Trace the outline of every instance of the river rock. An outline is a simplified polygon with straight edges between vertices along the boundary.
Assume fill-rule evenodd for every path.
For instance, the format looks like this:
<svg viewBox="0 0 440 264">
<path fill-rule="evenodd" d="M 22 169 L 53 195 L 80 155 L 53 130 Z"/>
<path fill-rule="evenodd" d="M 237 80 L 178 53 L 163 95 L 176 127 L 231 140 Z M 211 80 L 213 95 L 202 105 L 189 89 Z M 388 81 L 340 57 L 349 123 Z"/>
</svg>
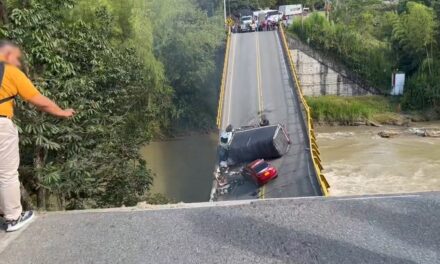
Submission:
<svg viewBox="0 0 440 264">
<path fill-rule="evenodd" d="M 426 117 L 423 116 L 418 114 L 413 114 L 415 115 L 412 115 L 409 117 L 412 122 L 421 122 L 428 121 Z"/>
<path fill-rule="evenodd" d="M 393 130 L 385 130 L 380 132 L 379 131 L 378 135 L 383 138 L 390 138 L 398 136 L 400 133 L 400 132 Z"/>
<path fill-rule="evenodd" d="M 429 137 L 440 138 L 440 129 L 426 129 L 424 133 L 425 138 L 426 137 Z"/>
<path fill-rule="evenodd" d="M 351 124 L 354 126 L 362 126 L 368 124 L 364 121 L 355 121 Z"/>
<path fill-rule="evenodd" d="M 409 131 L 409 133 L 417 135 L 417 136 L 426 137 L 440 138 L 440 129 L 434 128 L 411 128 L 407 131 Z"/>
<path fill-rule="evenodd" d="M 382 125 L 376 122 L 372 121 L 367 121 L 367 125 L 375 127 L 381 127 Z"/>
<path fill-rule="evenodd" d="M 411 121 L 410 119 L 404 118 L 401 118 L 394 120 L 392 124 L 396 126 L 409 126 Z"/>
<path fill-rule="evenodd" d="M 414 134 L 418 136 L 425 136 L 425 129 L 421 128 L 410 128 L 409 131 L 409 133 Z"/>
</svg>

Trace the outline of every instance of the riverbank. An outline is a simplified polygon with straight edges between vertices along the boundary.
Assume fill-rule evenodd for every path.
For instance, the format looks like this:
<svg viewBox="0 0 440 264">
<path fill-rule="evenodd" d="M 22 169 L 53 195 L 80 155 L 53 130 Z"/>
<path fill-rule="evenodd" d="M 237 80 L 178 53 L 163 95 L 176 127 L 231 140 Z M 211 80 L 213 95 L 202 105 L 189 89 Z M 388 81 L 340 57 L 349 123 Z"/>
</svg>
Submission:
<svg viewBox="0 0 440 264">
<path fill-rule="evenodd" d="M 402 112 L 400 108 L 400 104 L 397 98 L 380 96 L 365 96 L 343 97 L 333 96 L 305 97 L 312 111 L 312 116 L 315 122 L 321 125 L 346 125 L 350 126 L 357 125 L 368 125 L 377 126 L 384 125 L 407 126 L 412 122 L 430 121 L 439 119 L 439 115 L 436 111 L 414 112 Z"/>
</svg>

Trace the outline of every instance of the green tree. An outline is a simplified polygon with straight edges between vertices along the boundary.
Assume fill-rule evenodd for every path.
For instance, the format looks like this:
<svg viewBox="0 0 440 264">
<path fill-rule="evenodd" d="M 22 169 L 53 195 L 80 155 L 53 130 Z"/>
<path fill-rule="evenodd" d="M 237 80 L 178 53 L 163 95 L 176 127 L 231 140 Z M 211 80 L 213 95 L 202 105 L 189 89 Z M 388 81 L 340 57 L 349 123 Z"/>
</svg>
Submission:
<svg viewBox="0 0 440 264">
<path fill-rule="evenodd" d="M 225 38 L 222 15 L 216 10 L 208 16 L 206 2 L 194 0 L 185 1 L 171 0 L 158 1 L 131 0 L 122 2 L 114 0 L 41 0 L 25 1 L 0 1 L 6 18 L 0 29 L 0 37 L 14 40 L 22 46 L 25 53 L 27 73 L 45 95 L 55 99 L 62 106 L 74 106 L 79 112 L 73 120 L 60 121 L 39 113 L 21 102 L 17 106 L 16 122 L 21 130 L 21 177 L 25 187 L 41 209 L 51 207 L 47 202 L 56 198 L 59 208 L 80 208 L 131 205 L 149 196 L 148 191 L 152 183 L 151 173 L 139 154 L 139 148 L 155 136 L 167 133 L 178 125 L 188 127 L 213 127 L 218 86 L 222 65 L 216 60 L 222 56 Z"/>
<path fill-rule="evenodd" d="M 379 88 L 386 94 L 389 90 L 389 77 L 393 71 L 400 70 L 406 73 L 407 79 L 403 101 L 403 105 L 408 109 L 416 109 L 439 108 L 440 81 L 439 77 L 440 55 L 438 44 L 440 40 L 438 15 L 440 10 L 440 1 L 432 0 L 400 1 L 397 5 L 385 4 L 381 1 L 371 0 L 360 1 L 348 0 L 346 1 L 335 1 L 329 22 L 317 14 L 313 14 L 302 22 L 296 21 L 290 30 L 314 47 L 321 50 L 347 66 L 354 73 L 363 78 L 366 83 Z"/>
<path fill-rule="evenodd" d="M 333 56 L 337 60 L 345 64 L 356 74 L 362 77 L 368 84 L 385 92 L 389 91 L 389 78 L 392 68 L 392 62 L 389 58 L 391 57 L 391 48 L 385 43 L 376 39 L 369 34 L 365 34 L 365 32 L 359 32 L 351 27 L 347 27 L 346 24 L 330 22 L 323 16 L 317 13 L 314 13 L 303 21 L 296 20 L 290 30 L 309 43 L 313 47 Z"/>
<path fill-rule="evenodd" d="M 21 172 L 22 180 L 31 194 L 36 194 L 38 207 L 47 208 L 47 202 L 51 195 L 57 198 L 60 208 L 75 208 L 117 206 L 124 204 L 134 204 L 148 189 L 152 182 L 151 174 L 137 152 L 141 145 L 151 139 L 156 129 L 167 123 L 170 116 L 172 91 L 163 86 L 155 87 L 154 78 L 155 72 L 150 71 L 138 57 L 134 48 L 128 45 L 122 46 L 112 44 L 111 39 L 115 23 L 110 13 L 102 7 L 97 9 L 92 23 L 87 23 L 79 19 L 72 23 L 66 16 L 71 3 L 64 1 L 34 1 L 31 6 L 24 8 L 16 7 L 11 10 L 8 23 L 1 30 L 2 36 L 15 40 L 21 45 L 26 53 L 27 65 L 31 77 L 43 93 L 54 99 L 63 106 L 75 106 L 79 114 L 71 121 L 58 121 L 48 116 L 39 114 L 33 109 L 19 102 L 16 121 L 21 131 L 22 157 Z"/>
<path fill-rule="evenodd" d="M 212 17 L 208 17 L 206 13 L 199 9 L 190 1 L 183 2 L 178 0 L 167 0 L 163 1 L 151 1 L 149 5 L 151 12 L 157 15 L 157 19 L 152 20 L 153 33 L 155 37 L 153 49 L 157 58 L 163 63 L 168 82 L 173 87 L 175 92 L 174 103 L 177 107 L 177 123 L 184 127 L 199 127 L 204 128 L 211 127 L 214 123 L 216 100 L 218 92 L 218 83 L 220 82 L 222 49 L 225 41 L 224 27 L 222 15 Z M 178 9 L 172 7 L 179 5 Z"/>
<path fill-rule="evenodd" d="M 435 43 L 436 31 L 438 26 L 435 15 L 432 9 L 422 4 L 411 2 L 407 2 L 407 11 L 406 11 L 400 15 L 399 20 L 396 21 L 393 32 L 393 38 L 396 47 L 401 58 L 401 65 L 404 65 L 404 69 L 408 72 L 416 70 L 421 63 L 425 60 L 428 66 L 429 71 L 431 71 L 431 66 L 432 54 Z"/>
</svg>

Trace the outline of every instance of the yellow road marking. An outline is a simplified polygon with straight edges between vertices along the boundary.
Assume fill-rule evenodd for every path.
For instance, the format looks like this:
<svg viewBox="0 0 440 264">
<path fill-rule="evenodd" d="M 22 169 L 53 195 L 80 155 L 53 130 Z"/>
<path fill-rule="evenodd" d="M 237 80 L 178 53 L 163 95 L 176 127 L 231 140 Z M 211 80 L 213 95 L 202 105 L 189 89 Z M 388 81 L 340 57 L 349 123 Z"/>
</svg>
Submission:
<svg viewBox="0 0 440 264">
<path fill-rule="evenodd" d="M 260 190 L 260 199 L 265 199 L 265 194 L 266 190 L 265 189 L 265 185 L 261 187 Z"/>
<path fill-rule="evenodd" d="M 260 118 L 263 113 L 264 109 L 263 97 L 261 72 L 261 57 L 259 39 L 259 35 L 260 34 L 256 33 L 256 58 L 257 74 L 256 72 L 257 78 L 257 86 L 258 94 L 259 114 L 258 112 Z M 262 186 L 259 190 L 259 198 L 261 199 L 265 199 L 265 186 Z"/>
<path fill-rule="evenodd" d="M 256 55 L 257 77 L 257 87 L 258 91 L 259 111 L 259 116 L 261 116 L 264 110 L 263 97 L 262 87 L 261 85 L 262 81 L 261 76 L 261 61 L 260 54 L 261 56 L 260 50 L 259 39 L 258 35 L 260 34 L 256 33 L 256 49 L 257 57 Z"/>
</svg>

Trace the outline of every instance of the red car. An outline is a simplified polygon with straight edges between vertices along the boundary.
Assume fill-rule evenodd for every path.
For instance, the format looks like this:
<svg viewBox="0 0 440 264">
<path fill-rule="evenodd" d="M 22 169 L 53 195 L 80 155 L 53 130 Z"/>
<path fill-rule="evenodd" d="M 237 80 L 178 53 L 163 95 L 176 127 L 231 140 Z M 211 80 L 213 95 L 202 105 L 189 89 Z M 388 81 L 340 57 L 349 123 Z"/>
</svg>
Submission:
<svg viewBox="0 0 440 264">
<path fill-rule="evenodd" d="M 249 164 L 243 169 L 242 173 L 244 177 L 252 179 L 258 186 L 262 186 L 274 179 L 278 176 L 278 172 L 276 168 L 268 163 L 263 159 L 258 159 Z"/>
</svg>

